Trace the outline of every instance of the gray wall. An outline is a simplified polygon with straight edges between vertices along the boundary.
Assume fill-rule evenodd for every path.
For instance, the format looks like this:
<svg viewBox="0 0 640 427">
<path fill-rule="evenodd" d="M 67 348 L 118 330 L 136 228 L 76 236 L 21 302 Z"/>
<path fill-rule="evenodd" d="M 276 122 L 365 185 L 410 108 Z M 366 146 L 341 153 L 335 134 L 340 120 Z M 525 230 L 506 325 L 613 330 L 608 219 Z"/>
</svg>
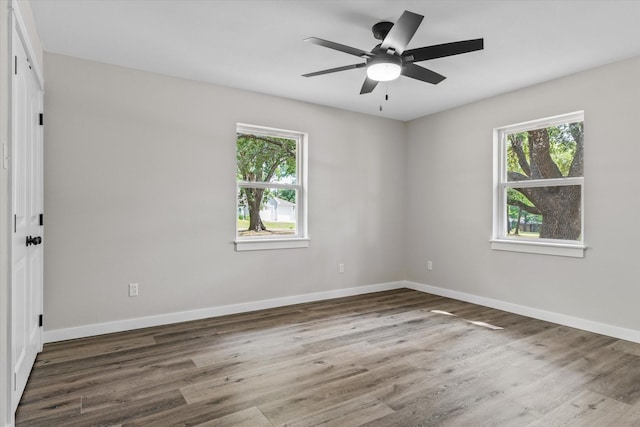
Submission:
<svg viewBox="0 0 640 427">
<path fill-rule="evenodd" d="M 45 269 L 45 299 L 46 331 L 168 313 L 401 280 L 403 276 L 404 228 L 399 212 L 405 204 L 405 177 L 406 127 L 404 123 L 246 92 L 46 53 L 45 138 L 45 198 L 46 222 Z M 235 127 L 238 122 L 309 132 L 309 248 L 238 253 L 234 251 L 235 223 Z M 136 299 L 127 297 L 127 283 L 139 282 L 140 294 Z M 345 263 L 345 274 L 338 274 L 338 263 Z"/>
<path fill-rule="evenodd" d="M 640 206 L 637 177 L 640 154 L 637 126 L 640 121 L 639 57 L 496 97 L 412 121 L 408 125 L 407 165 L 408 229 L 406 244 L 406 279 L 412 281 L 635 330 L 640 330 L 639 290 L 636 267 L 640 229 L 635 225 Z M 569 112 L 585 110 L 585 242 L 588 248 L 583 259 L 494 251 L 490 249 L 492 218 L 492 128 Z M 426 271 L 427 260 L 433 260 L 433 271 Z"/>
<path fill-rule="evenodd" d="M 47 235 L 45 266 L 45 308 L 48 330 L 402 280 L 402 279 L 635 330 L 640 329 L 640 312 L 636 308 L 640 290 L 634 283 L 635 245 L 640 235 L 632 220 L 640 205 L 635 193 L 634 168 L 640 149 L 634 137 L 638 114 L 640 58 L 617 63 L 405 123 L 55 55 L 46 54 L 45 196 Z M 585 165 L 585 238 L 588 249 L 583 259 L 494 251 L 490 249 L 492 198 L 492 128 L 581 109 L 585 111 L 586 152 Z M 242 253 L 234 252 L 234 134 L 236 121 L 309 132 L 309 215 L 311 247 L 307 249 Z M 140 297 L 127 298 L 127 283 L 140 282 Z M 337 274 L 337 263 L 345 263 L 346 274 Z M 434 270 L 427 273 L 426 260 L 433 260 Z"/>
</svg>

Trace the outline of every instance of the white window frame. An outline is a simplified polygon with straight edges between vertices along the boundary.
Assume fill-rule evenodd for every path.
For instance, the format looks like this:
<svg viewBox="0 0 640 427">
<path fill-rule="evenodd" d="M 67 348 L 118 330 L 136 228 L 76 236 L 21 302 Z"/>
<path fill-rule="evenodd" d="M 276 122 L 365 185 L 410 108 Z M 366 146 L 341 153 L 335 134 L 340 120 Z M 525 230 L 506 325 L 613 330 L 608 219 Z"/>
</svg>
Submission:
<svg viewBox="0 0 640 427">
<path fill-rule="evenodd" d="M 296 184 L 265 182 L 250 182 L 236 180 L 236 189 L 235 193 L 236 201 L 236 214 L 235 219 L 236 227 L 236 238 L 234 242 L 237 251 L 303 248 L 309 247 L 310 240 L 308 235 L 307 218 L 307 157 L 308 133 L 296 131 L 239 123 L 236 126 L 236 133 L 243 133 L 291 139 L 296 141 Z M 273 236 L 243 237 L 238 234 L 237 220 L 238 194 L 243 187 L 260 188 L 292 189 L 296 191 L 296 234 L 289 236 Z"/>
<path fill-rule="evenodd" d="M 495 128 L 493 132 L 494 145 L 493 184 L 493 233 L 490 241 L 492 249 L 497 250 L 583 258 L 584 256 L 585 245 L 584 220 L 584 177 L 573 177 L 519 181 L 507 181 L 507 135 L 512 133 L 555 126 L 562 124 L 584 121 L 584 111 L 577 111 L 571 113 Z M 556 186 L 568 186 L 578 184 L 581 188 L 581 219 L 582 241 L 578 241 L 517 237 L 513 237 L 506 234 L 507 226 L 507 188 L 518 188 Z"/>
</svg>

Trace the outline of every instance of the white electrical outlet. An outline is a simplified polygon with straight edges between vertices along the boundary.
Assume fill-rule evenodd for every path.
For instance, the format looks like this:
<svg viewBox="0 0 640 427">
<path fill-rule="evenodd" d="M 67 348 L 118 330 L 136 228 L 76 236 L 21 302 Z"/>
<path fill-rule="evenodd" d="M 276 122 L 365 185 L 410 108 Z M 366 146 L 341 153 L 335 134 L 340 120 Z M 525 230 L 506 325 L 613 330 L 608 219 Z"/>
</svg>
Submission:
<svg viewBox="0 0 640 427">
<path fill-rule="evenodd" d="M 428 271 L 432 271 L 433 269 L 433 265 L 431 260 L 427 261 L 427 269 Z"/>
<path fill-rule="evenodd" d="M 338 267 L 339 274 L 340 273 L 344 273 L 344 264 L 340 263 Z"/>
<path fill-rule="evenodd" d="M 129 286 L 129 297 L 134 297 L 138 296 L 139 287 L 138 283 L 130 283 Z"/>
</svg>

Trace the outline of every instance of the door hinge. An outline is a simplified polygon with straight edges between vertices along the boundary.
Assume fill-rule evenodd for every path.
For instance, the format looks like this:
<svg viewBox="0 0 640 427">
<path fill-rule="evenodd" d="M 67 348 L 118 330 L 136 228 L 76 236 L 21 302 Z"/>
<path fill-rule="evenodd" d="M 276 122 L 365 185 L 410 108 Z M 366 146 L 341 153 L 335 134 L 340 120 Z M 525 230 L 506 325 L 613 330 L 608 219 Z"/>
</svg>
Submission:
<svg viewBox="0 0 640 427">
<path fill-rule="evenodd" d="M 39 216 L 39 225 L 42 226 L 44 225 L 44 215 L 42 212 Z"/>
<path fill-rule="evenodd" d="M 43 123 L 43 113 L 40 113 L 39 116 L 39 125 L 41 125 L 42 127 Z"/>
<path fill-rule="evenodd" d="M 40 314 L 39 317 L 39 327 L 43 327 L 43 314 Z"/>
</svg>

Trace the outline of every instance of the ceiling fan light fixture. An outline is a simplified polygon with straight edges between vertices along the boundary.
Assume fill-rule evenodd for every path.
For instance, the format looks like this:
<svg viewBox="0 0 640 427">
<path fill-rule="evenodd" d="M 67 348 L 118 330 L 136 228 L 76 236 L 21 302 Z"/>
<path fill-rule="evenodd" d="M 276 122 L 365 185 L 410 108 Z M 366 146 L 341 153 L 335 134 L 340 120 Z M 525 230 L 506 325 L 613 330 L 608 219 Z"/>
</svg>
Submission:
<svg viewBox="0 0 640 427">
<path fill-rule="evenodd" d="M 370 59 L 367 63 L 367 75 L 369 79 L 377 81 L 389 81 L 397 79 L 401 73 L 401 67 L 402 61 L 400 57 L 393 55 L 379 55 Z"/>
</svg>

